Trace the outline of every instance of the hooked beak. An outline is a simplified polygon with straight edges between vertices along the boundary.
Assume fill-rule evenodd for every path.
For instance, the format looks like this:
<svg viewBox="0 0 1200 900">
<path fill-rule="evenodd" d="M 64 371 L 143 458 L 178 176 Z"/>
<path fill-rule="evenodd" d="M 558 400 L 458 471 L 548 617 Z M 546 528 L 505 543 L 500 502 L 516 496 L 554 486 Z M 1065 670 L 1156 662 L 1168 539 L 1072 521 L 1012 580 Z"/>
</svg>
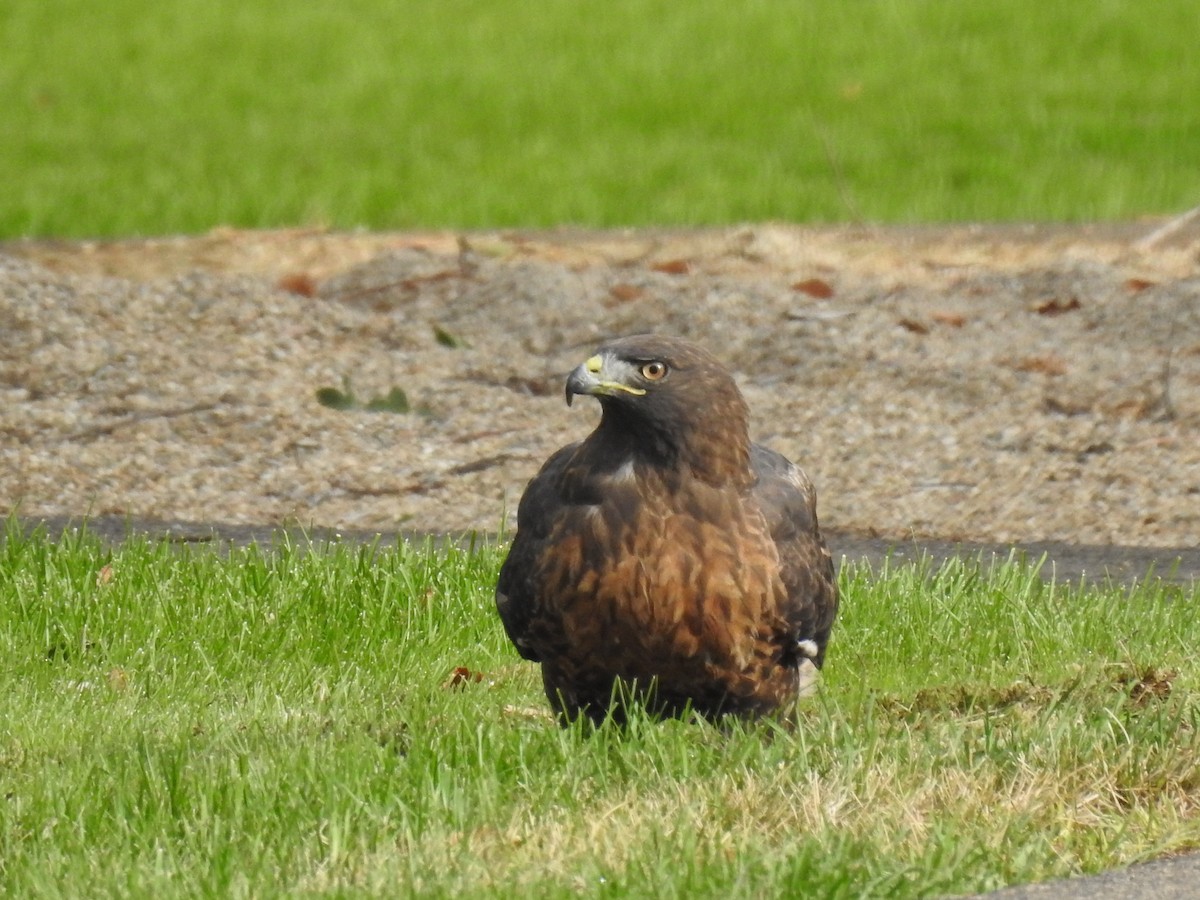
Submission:
<svg viewBox="0 0 1200 900">
<path fill-rule="evenodd" d="M 574 395 L 589 395 L 601 397 L 625 393 L 640 396 L 647 392 L 643 389 L 635 387 L 615 379 L 627 365 L 619 361 L 615 361 L 606 356 L 594 355 L 571 372 L 567 379 L 565 390 L 566 404 L 571 407 Z"/>
</svg>

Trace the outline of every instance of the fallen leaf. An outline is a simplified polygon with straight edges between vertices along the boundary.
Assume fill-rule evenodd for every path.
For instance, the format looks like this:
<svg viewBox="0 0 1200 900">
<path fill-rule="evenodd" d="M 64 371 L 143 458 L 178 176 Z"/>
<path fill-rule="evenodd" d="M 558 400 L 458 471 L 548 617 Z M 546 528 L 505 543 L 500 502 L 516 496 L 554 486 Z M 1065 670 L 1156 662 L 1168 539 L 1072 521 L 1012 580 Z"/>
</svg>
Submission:
<svg viewBox="0 0 1200 900">
<path fill-rule="evenodd" d="M 452 688 L 461 687 L 473 682 L 477 683 L 482 682 L 484 676 L 480 673 L 471 671 L 468 667 L 459 666 L 454 668 L 448 678 L 443 684 L 443 688 Z"/>
<path fill-rule="evenodd" d="M 920 335 L 927 335 L 930 331 L 929 327 L 918 321 L 908 318 L 901 318 L 898 323 L 901 327 L 910 332 Z"/>
<path fill-rule="evenodd" d="M 311 276 L 305 273 L 290 273 L 282 276 L 277 283 L 280 289 L 302 296 L 311 297 L 317 293 L 317 283 Z"/>
<path fill-rule="evenodd" d="M 678 275 L 685 275 L 690 273 L 691 269 L 691 265 L 687 260 L 681 259 L 676 259 L 657 263 L 651 266 L 652 270 L 667 274 Z"/>
<path fill-rule="evenodd" d="M 1009 362 L 1012 368 L 1019 371 L 1056 376 L 1066 375 L 1067 365 L 1064 360 L 1052 353 L 1038 356 L 1032 356 Z"/>
<path fill-rule="evenodd" d="M 929 315 L 935 322 L 955 328 L 960 328 L 964 326 L 967 320 L 965 316 L 960 314 L 941 311 L 942 312 L 935 311 Z"/>
<path fill-rule="evenodd" d="M 641 298 L 644 294 L 644 290 L 634 285 L 626 283 L 619 283 L 609 287 L 609 293 L 617 302 L 624 303 L 630 302 Z"/>
<path fill-rule="evenodd" d="M 1135 293 L 1140 292 L 1156 285 L 1156 282 L 1140 278 L 1129 278 L 1125 283 L 1126 289 Z"/>
<path fill-rule="evenodd" d="M 833 296 L 835 292 L 833 287 L 827 282 L 818 278 L 811 278 L 791 284 L 792 289 L 818 299 L 827 299 Z"/>
<path fill-rule="evenodd" d="M 108 584 L 113 580 L 114 575 L 114 571 L 111 565 L 105 565 L 97 572 L 96 581 L 97 586 Z"/>
<path fill-rule="evenodd" d="M 1161 398 L 1134 397 L 1124 399 L 1108 406 L 1106 410 L 1121 418 L 1129 420 L 1148 420 L 1161 411 L 1162 407 Z"/>
<path fill-rule="evenodd" d="M 1063 301 L 1056 298 L 1049 300 L 1035 306 L 1034 311 L 1042 315 L 1055 316 L 1068 312 L 1080 309 L 1082 305 L 1078 298 L 1072 296 L 1069 300 Z"/>
</svg>

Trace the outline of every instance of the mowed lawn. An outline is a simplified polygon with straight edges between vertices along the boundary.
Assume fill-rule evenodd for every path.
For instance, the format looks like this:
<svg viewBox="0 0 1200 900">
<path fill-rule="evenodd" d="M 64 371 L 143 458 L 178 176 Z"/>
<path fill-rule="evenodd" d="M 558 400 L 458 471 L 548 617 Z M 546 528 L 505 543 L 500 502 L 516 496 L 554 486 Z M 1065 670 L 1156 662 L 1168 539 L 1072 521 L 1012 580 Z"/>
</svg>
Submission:
<svg viewBox="0 0 1200 900">
<path fill-rule="evenodd" d="M 1200 628 L 1196 590 L 1151 581 L 1134 588 L 1048 584 L 1029 563 L 842 570 L 843 607 L 820 690 L 787 722 L 719 727 L 692 722 L 652 723 L 636 716 L 628 729 L 562 730 L 550 718 L 535 669 L 508 647 L 491 602 L 502 547 L 281 545 L 272 550 L 186 547 L 135 540 L 114 549 L 74 532 L 57 541 L 10 527 L 0 562 L 0 894 L 14 897 L 205 897 L 336 896 L 923 897 L 1093 871 L 1200 845 Z"/>
<path fill-rule="evenodd" d="M 1088 3 L 941 3 L 924 0 L 750 0 L 746 2 L 627 0 L 591 5 L 578 0 L 295 3 L 282 0 L 175 0 L 169 3 L 4 0 L 0 13 L 0 236 L 121 236 L 205 231 L 216 226 L 373 228 L 693 225 L 761 220 L 919 222 L 994 220 L 1097 220 L 1177 213 L 1200 203 L 1200 65 L 1194 0 L 1159 0 L 1150 6 L 1107 0 Z"/>
<path fill-rule="evenodd" d="M 17 897 L 522 896 L 931 896 L 1088 872 L 1200 846 L 1200 621 L 1197 590 L 1150 581 L 1135 588 L 1047 583 L 1031 564 L 842 570 L 843 606 L 820 691 L 785 722 L 726 726 L 635 719 L 627 731 L 560 729 L 549 716 L 536 671 L 508 646 L 491 603 L 502 547 L 348 546 L 231 550 L 132 541 L 114 550 L 85 535 L 25 537 L 11 524 L 0 555 L 0 895 Z M 0 11 L 0 238 L 159 235 L 227 226 L 373 228 L 696 225 L 768 220 L 913 222 L 1113 219 L 1176 213 L 1200 203 L 1200 61 L 1195 3 L 897 2 L 543 2 L 172 2 L 4 0 Z"/>
</svg>

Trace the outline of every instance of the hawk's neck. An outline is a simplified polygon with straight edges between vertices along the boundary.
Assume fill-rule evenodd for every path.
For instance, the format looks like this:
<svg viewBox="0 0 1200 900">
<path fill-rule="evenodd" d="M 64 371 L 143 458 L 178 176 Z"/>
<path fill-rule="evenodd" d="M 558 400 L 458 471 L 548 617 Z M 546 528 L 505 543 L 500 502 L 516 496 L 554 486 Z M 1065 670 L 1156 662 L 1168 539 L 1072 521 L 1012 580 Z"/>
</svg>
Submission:
<svg viewBox="0 0 1200 900">
<path fill-rule="evenodd" d="M 635 467 L 650 467 L 659 471 L 666 483 L 680 480 L 669 477 L 672 473 L 681 475 L 686 472 L 709 485 L 748 488 L 754 481 L 750 463 L 750 442 L 745 427 L 729 427 L 730 423 L 720 428 L 662 428 L 646 422 L 613 414 L 606 410 L 599 425 L 588 440 L 597 463 L 605 469 L 616 469 L 631 463 Z"/>
</svg>

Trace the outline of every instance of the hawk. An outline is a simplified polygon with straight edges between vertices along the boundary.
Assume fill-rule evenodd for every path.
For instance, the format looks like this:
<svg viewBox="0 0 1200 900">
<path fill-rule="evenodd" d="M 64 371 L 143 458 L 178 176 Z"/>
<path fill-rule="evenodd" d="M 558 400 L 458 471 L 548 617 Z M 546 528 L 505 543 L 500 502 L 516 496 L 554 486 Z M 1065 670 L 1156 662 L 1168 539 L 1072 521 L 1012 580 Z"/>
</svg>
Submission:
<svg viewBox="0 0 1200 900">
<path fill-rule="evenodd" d="M 569 374 L 565 387 L 568 406 L 577 394 L 597 397 L 603 415 L 589 437 L 555 451 L 528 485 L 518 506 L 516 535 L 499 574 L 495 599 L 506 632 L 522 657 L 540 664 L 546 695 L 564 723 L 583 715 L 599 724 L 607 715 L 621 721 L 631 699 L 658 715 L 677 716 L 690 710 L 707 718 L 762 715 L 788 705 L 821 666 L 839 601 L 832 559 L 818 528 L 815 490 L 807 475 L 782 455 L 750 441 L 748 406 L 729 372 L 706 349 L 677 337 L 639 335 L 611 341 Z"/>
</svg>

